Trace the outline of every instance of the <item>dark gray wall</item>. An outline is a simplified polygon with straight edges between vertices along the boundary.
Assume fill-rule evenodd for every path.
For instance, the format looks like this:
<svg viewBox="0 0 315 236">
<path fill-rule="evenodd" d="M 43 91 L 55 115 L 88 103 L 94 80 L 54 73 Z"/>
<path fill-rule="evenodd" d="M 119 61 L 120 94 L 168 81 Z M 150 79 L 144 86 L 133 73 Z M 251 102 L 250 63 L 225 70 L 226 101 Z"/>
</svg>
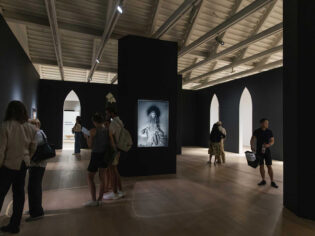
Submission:
<svg viewBox="0 0 315 236">
<path fill-rule="evenodd" d="M 315 45 L 314 41 L 315 35 L 315 1 L 303 0 L 291 0 L 289 1 L 284 1 L 284 205 L 289 209 L 299 216 L 306 217 L 315 220 L 315 191 L 314 187 L 315 173 L 314 169 L 315 161 L 312 148 L 314 145 L 314 115 L 312 114 L 314 105 L 314 65 Z"/>
<path fill-rule="evenodd" d="M 7 24 L 0 13 L 0 119 L 2 120 L 4 117 L 5 110 L 8 103 L 12 100 L 19 100 L 23 102 L 26 106 L 30 116 L 31 114 L 32 108 L 37 108 L 36 100 L 37 90 L 37 83 L 39 79 L 39 76 L 36 70 L 17 40 Z"/>
<path fill-rule="evenodd" d="M 273 158 L 277 160 L 283 160 L 283 136 L 282 97 L 282 90 L 283 68 L 276 69 L 233 81 L 197 91 L 184 91 L 183 94 L 183 139 L 183 146 L 189 146 L 194 145 L 207 147 L 208 143 L 210 119 L 210 105 L 213 95 L 216 94 L 219 101 L 219 109 L 220 117 L 228 133 L 228 137 L 225 146 L 227 151 L 239 153 L 239 105 L 242 92 L 246 86 L 251 94 L 253 105 L 253 130 L 259 127 L 259 120 L 264 117 L 270 119 L 270 127 L 274 133 L 276 139 L 276 143 L 272 148 Z"/>
<path fill-rule="evenodd" d="M 91 117 L 95 112 L 99 112 L 105 114 L 106 96 L 110 91 L 117 98 L 117 86 L 111 85 L 88 83 L 68 82 L 64 81 L 44 80 L 40 80 L 39 85 L 38 98 L 39 96 L 38 109 L 38 116 L 41 121 L 43 130 L 46 132 L 50 143 L 55 144 L 57 148 L 62 148 L 63 122 L 63 116 L 64 102 L 66 97 L 72 89 L 77 94 L 80 100 L 82 122 L 84 127 L 91 128 L 93 125 L 91 121 Z"/>
<path fill-rule="evenodd" d="M 134 140 L 134 146 L 127 154 L 122 156 L 119 167 L 122 175 L 128 176 L 162 174 L 176 173 L 176 153 L 178 153 L 178 144 L 177 140 L 179 135 L 178 130 L 178 108 L 177 104 L 179 99 L 180 83 L 177 73 L 177 43 L 165 41 L 134 36 L 128 36 L 119 40 L 118 65 L 118 95 L 119 115 L 129 130 Z M 138 99 L 157 100 L 169 101 L 169 140 L 168 147 L 137 148 L 137 103 Z"/>
</svg>

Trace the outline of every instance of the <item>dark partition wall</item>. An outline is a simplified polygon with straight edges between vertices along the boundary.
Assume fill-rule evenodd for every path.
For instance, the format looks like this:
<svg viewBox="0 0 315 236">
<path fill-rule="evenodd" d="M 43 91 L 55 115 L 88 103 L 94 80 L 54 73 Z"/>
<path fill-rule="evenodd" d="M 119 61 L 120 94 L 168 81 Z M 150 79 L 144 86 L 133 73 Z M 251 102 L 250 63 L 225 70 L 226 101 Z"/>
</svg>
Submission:
<svg viewBox="0 0 315 236">
<path fill-rule="evenodd" d="M 37 90 L 36 89 L 39 76 L 36 70 L 21 46 L 17 40 L 7 24 L 0 13 L 0 119 L 3 119 L 5 110 L 8 103 L 12 100 L 19 100 L 23 102 L 26 106 L 30 115 L 31 115 L 32 109 L 36 109 L 37 106 L 36 101 Z"/>
<path fill-rule="evenodd" d="M 315 172 L 314 168 L 315 164 L 315 159 L 313 153 L 314 140 L 313 136 L 314 132 L 314 117 L 313 113 L 314 103 L 314 65 L 315 45 L 314 41 L 315 35 L 315 1 L 301 0 L 291 0 L 289 1 L 284 1 L 284 205 L 299 216 L 306 217 L 315 220 L 315 192 L 314 188 Z"/>
<path fill-rule="evenodd" d="M 62 148 L 63 126 L 63 109 L 65 98 L 72 89 L 78 96 L 80 101 L 83 126 L 90 128 L 92 127 L 91 116 L 92 118 L 93 113 L 98 112 L 105 114 L 106 95 L 110 92 L 117 98 L 117 86 L 113 85 L 109 85 L 88 83 L 66 82 L 62 81 L 40 80 L 38 95 L 39 100 L 38 105 L 38 116 L 41 121 L 43 130 L 45 131 L 51 143 L 55 144 L 58 148 Z"/>
<path fill-rule="evenodd" d="M 175 173 L 176 171 L 177 132 L 178 106 L 177 108 L 179 85 L 177 71 L 177 44 L 172 42 L 163 41 L 132 36 L 128 36 L 119 40 L 118 83 L 118 89 L 119 115 L 132 135 L 134 142 L 134 146 L 130 152 L 126 155 L 122 156 L 119 167 L 122 175 L 129 176 L 158 174 Z M 139 99 L 156 100 L 169 101 L 169 126 L 168 147 L 153 147 L 137 148 L 138 129 L 137 118 L 137 103 Z"/>
<path fill-rule="evenodd" d="M 184 146 L 200 146 L 207 147 L 208 143 L 210 126 L 210 106 L 213 95 L 216 94 L 219 101 L 219 110 L 220 120 L 222 120 L 228 133 L 225 146 L 226 151 L 239 153 L 239 108 L 241 96 L 245 87 L 248 89 L 251 95 L 253 106 L 253 130 L 259 126 L 259 120 L 264 117 L 270 119 L 270 127 L 273 131 L 276 139 L 276 143 L 272 148 L 273 158 L 277 160 L 283 160 L 283 126 L 282 103 L 282 89 L 283 69 L 279 68 L 271 71 L 265 72 L 208 88 L 198 91 L 183 91 L 183 134 L 182 138 Z"/>
</svg>

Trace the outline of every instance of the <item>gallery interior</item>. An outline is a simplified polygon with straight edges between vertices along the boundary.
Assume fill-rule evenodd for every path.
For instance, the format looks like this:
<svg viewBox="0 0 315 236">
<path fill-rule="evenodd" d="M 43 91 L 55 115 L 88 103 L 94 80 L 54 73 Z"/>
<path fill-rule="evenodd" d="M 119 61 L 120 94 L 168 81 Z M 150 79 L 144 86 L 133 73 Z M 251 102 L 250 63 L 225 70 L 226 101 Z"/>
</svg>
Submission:
<svg viewBox="0 0 315 236">
<path fill-rule="evenodd" d="M 0 120 L 4 123 L 7 106 L 13 100 L 21 101 L 26 107 L 30 119 L 40 119 L 42 129 L 47 136 L 48 142 L 56 148 L 56 157 L 48 160 L 42 183 L 42 202 L 45 217 L 27 222 L 24 212 L 29 209 L 28 174 L 25 179 L 25 201 L 19 235 L 129 235 L 144 236 L 167 235 L 285 235 L 302 236 L 315 235 L 315 177 L 312 136 L 314 130 L 312 110 L 315 44 L 315 1 L 298 0 L 148 0 L 0 0 Z M 97 207 L 84 207 L 90 196 L 87 168 L 91 158 L 91 150 L 87 147 L 96 111 L 106 117 L 108 103 L 114 104 L 125 129 L 130 133 L 133 143 L 130 150 L 121 152 L 118 166 L 124 194 L 120 199 L 98 201 Z M 261 180 L 260 169 L 249 166 L 244 152 L 252 149 L 251 139 L 262 118 L 268 119 L 275 142 L 270 148 L 274 178 L 279 188 L 272 188 L 266 167 L 266 185 L 257 186 Z M 224 139 L 225 163 L 209 164 L 209 136 L 220 120 L 227 134 Z M 12 191 L 8 190 L 1 209 L 0 228 L 8 223 L 15 207 Z M 77 140 L 72 128 L 76 125 L 76 116 L 81 116 L 82 131 L 80 156 L 72 154 Z M 7 149 L 0 149 L 4 158 L 0 163 L 0 174 L 6 166 Z M 5 145 L 1 134 L 0 145 Z M 113 131 L 109 128 L 109 141 Z M 101 185 L 97 179 L 96 188 Z"/>
</svg>

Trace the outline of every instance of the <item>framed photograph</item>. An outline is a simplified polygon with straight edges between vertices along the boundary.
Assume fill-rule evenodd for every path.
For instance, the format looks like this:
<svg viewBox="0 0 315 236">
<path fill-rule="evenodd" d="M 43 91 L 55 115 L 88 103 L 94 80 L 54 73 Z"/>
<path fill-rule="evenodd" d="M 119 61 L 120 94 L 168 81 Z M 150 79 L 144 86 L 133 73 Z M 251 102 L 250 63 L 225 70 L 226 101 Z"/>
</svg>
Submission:
<svg viewBox="0 0 315 236">
<path fill-rule="evenodd" d="M 168 147 L 169 125 L 169 101 L 153 100 L 138 100 L 138 147 L 147 147 L 145 148 L 154 147 Z"/>
</svg>

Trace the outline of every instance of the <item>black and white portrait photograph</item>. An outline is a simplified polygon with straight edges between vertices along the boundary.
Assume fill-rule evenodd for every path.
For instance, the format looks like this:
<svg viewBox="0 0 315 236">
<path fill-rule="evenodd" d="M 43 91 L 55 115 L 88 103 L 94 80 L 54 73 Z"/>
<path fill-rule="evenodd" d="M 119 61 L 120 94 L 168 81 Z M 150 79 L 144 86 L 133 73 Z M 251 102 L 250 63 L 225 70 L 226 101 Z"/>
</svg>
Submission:
<svg viewBox="0 0 315 236">
<path fill-rule="evenodd" d="M 169 105 L 168 101 L 162 101 L 142 100 L 138 100 L 138 147 L 168 147 L 168 140 L 169 118 Z"/>
</svg>

